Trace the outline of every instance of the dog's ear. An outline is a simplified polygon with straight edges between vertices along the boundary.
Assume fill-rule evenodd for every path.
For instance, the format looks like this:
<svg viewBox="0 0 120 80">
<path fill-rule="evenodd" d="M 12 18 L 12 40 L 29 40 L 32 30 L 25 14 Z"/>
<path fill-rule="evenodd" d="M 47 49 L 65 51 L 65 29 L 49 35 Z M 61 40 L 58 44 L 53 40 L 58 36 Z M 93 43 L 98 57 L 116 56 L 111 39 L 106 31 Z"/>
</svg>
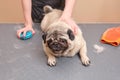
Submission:
<svg viewBox="0 0 120 80">
<path fill-rule="evenodd" d="M 68 35 L 70 40 L 74 40 L 75 37 L 72 30 L 68 29 L 67 32 Z"/>
<path fill-rule="evenodd" d="M 53 9 L 51 6 L 47 5 L 43 7 L 43 9 L 45 13 L 46 14 L 52 11 Z"/>
<path fill-rule="evenodd" d="M 47 33 L 43 33 L 42 36 L 42 40 L 43 38 L 44 43 L 46 43 L 46 39 Z"/>
</svg>

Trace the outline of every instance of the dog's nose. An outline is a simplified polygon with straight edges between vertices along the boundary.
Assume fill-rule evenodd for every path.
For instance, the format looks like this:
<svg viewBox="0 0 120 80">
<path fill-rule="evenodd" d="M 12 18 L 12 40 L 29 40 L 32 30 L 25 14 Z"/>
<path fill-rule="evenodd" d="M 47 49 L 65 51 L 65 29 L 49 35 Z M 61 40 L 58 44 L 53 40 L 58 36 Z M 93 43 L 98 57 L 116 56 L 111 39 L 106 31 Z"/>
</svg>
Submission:
<svg viewBox="0 0 120 80">
<path fill-rule="evenodd" d="M 54 43 L 52 47 L 53 47 L 53 50 L 58 51 L 61 49 L 59 44 L 58 43 Z"/>
<path fill-rule="evenodd" d="M 57 43 L 52 44 L 55 46 L 53 47 L 59 48 L 61 46 Z"/>
</svg>

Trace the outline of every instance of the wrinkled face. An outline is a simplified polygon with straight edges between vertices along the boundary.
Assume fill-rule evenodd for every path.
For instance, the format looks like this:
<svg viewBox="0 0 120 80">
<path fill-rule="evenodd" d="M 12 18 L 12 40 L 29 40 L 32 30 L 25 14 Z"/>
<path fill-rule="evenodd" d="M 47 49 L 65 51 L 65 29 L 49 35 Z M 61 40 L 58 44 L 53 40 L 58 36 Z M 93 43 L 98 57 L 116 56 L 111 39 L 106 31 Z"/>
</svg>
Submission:
<svg viewBox="0 0 120 80">
<path fill-rule="evenodd" d="M 68 48 L 68 43 L 66 39 L 62 37 L 65 35 L 61 35 L 63 34 L 57 32 L 56 30 L 53 34 L 49 35 L 50 38 L 47 40 L 47 44 L 48 46 L 55 54 L 62 53 Z"/>
<path fill-rule="evenodd" d="M 63 53 L 68 47 L 68 45 L 67 40 L 60 38 L 58 39 L 49 39 L 47 42 L 48 46 L 52 51 L 56 53 L 56 52 L 60 53 L 58 52 Z"/>
<path fill-rule="evenodd" d="M 65 33 L 59 32 L 60 31 L 55 31 L 50 34 L 44 34 L 42 37 L 44 41 L 44 43 L 48 44 L 47 45 L 53 53 L 58 54 L 58 55 L 61 54 L 68 49 L 69 45 L 70 44 L 68 44 L 71 39 L 71 41 L 74 40 L 74 36 L 71 30 L 69 30 Z"/>
</svg>

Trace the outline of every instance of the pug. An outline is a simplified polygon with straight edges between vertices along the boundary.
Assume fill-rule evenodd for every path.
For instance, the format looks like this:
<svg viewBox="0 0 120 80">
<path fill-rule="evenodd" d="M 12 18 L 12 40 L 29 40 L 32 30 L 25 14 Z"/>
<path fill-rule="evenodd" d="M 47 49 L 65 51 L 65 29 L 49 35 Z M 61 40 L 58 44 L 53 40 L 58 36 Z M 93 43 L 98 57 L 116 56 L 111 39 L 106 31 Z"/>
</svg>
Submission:
<svg viewBox="0 0 120 80">
<path fill-rule="evenodd" d="M 55 66 L 56 64 L 56 57 L 62 57 L 60 56 L 68 57 L 72 57 L 76 54 L 79 53 L 81 61 L 83 65 L 88 66 L 90 64 L 90 60 L 87 55 L 87 51 L 86 42 L 83 37 L 82 35 L 82 31 L 78 28 L 77 34 L 74 34 L 72 29 L 69 25 L 62 21 L 59 21 L 60 16 L 62 15 L 62 11 L 57 9 L 53 9 L 53 8 L 47 5 L 47 6 L 44 7 L 44 12 L 45 12 L 43 20 L 41 22 L 41 30 L 43 31 L 42 40 L 43 38 L 42 44 L 43 42 L 43 47 L 44 51 L 47 56 L 48 60 L 48 65 L 51 66 Z"/>
</svg>

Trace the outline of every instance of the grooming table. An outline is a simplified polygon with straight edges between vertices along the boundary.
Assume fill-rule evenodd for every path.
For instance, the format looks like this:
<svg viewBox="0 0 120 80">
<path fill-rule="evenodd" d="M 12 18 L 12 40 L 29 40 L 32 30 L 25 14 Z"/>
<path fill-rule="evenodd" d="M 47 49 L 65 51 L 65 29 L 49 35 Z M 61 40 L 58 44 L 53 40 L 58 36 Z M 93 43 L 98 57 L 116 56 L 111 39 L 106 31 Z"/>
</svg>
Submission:
<svg viewBox="0 0 120 80">
<path fill-rule="evenodd" d="M 42 44 L 41 32 L 39 26 L 39 24 L 34 24 L 33 28 L 35 29 L 36 33 L 31 39 L 27 40 L 22 40 L 18 39 L 16 35 L 16 31 L 22 27 L 23 27 L 23 24 L 0 24 L 0 80 L 120 80 L 120 46 L 116 47 L 106 44 L 102 44 L 100 41 L 100 39 L 104 31 L 110 27 L 119 26 L 120 24 L 79 24 L 80 28 L 81 28 L 85 39 L 87 43 L 88 55 L 91 61 L 91 65 L 87 67 L 83 66 L 80 60 L 78 55 L 77 55 L 72 58 L 64 58 L 66 57 L 57 58 L 57 64 L 55 67 L 51 67 L 47 65 L 47 58 L 43 51 Z"/>
</svg>

